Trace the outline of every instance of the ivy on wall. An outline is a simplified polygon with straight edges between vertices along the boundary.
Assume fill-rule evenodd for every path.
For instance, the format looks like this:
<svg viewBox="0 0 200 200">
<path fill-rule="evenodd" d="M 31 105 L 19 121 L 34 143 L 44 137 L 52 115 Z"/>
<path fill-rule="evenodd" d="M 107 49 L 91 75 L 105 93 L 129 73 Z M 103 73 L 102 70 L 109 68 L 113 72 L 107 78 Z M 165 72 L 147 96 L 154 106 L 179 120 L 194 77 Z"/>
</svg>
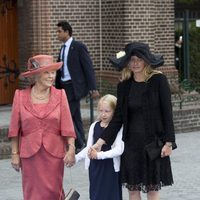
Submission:
<svg viewBox="0 0 200 200">
<path fill-rule="evenodd" d="M 190 28 L 189 35 L 189 40 L 190 58 L 190 74 L 191 80 L 195 85 L 198 91 L 200 92 L 200 41 L 200 28 L 196 27 L 195 23 L 192 23 Z"/>
</svg>

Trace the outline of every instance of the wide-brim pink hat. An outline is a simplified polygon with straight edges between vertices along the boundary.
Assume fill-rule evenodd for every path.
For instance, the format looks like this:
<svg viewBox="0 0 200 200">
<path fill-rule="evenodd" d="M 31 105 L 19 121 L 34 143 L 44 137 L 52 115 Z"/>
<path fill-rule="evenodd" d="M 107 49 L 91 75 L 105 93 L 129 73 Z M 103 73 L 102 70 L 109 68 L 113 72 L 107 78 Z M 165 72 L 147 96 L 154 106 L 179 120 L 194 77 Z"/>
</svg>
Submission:
<svg viewBox="0 0 200 200">
<path fill-rule="evenodd" d="M 27 65 L 28 71 L 21 73 L 21 76 L 27 77 L 33 75 L 41 73 L 45 71 L 50 71 L 57 70 L 61 68 L 63 64 L 63 62 L 58 62 L 54 63 L 53 60 L 53 56 L 47 55 L 39 55 L 29 58 Z"/>
</svg>

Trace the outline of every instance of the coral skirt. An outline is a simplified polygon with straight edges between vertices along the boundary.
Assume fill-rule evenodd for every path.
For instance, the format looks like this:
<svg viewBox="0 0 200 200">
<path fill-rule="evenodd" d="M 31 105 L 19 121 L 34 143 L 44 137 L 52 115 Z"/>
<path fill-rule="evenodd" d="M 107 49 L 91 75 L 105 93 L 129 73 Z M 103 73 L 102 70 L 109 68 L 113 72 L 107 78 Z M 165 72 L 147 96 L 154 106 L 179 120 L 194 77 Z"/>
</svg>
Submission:
<svg viewBox="0 0 200 200">
<path fill-rule="evenodd" d="M 40 149 L 35 155 L 29 158 L 23 158 L 21 159 L 22 169 L 22 181 L 24 200 L 64 200 L 63 187 L 64 164 L 63 159 L 57 158 L 48 153 L 42 145 Z"/>
</svg>

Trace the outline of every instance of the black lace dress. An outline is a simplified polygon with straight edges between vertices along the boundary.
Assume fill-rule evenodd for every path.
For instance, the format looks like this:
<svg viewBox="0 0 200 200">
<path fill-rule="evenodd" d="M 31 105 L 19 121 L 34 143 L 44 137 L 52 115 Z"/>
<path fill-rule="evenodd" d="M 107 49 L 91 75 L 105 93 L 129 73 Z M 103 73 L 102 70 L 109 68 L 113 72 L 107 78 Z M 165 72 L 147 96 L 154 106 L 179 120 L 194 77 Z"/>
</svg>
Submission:
<svg viewBox="0 0 200 200">
<path fill-rule="evenodd" d="M 172 185 L 173 181 L 169 157 L 163 158 L 159 158 L 153 161 L 149 160 L 145 151 L 144 148 L 146 144 L 145 142 L 147 137 L 145 129 L 144 113 L 143 110 L 144 94 L 146 90 L 146 82 L 137 82 L 133 81 L 131 87 L 129 95 L 128 106 L 128 121 L 129 119 L 127 136 L 128 138 L 125 143 L 125 149 L 121 159 L 122 160 L 121 165 L 121 177 L 122 181 L 128 189 L 132 191 L 137 190 L 145 192 L 152 191 L 158 191 L 162 186 L 167 185 Z"/>
</svg>

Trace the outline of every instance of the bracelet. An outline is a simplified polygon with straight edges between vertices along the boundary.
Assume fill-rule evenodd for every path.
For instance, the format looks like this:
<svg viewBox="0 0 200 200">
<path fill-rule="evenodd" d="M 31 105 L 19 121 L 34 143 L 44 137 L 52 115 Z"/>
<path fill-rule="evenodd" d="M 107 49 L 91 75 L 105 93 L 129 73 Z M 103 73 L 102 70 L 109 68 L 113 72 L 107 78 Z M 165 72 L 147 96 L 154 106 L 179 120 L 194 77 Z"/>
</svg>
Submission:
<svg viewBox="0 0 200 200">
<path fill-rule="evenodd" d="M 68 145 L 69 148 L 70 146 L 73 147 L 75 150 L 75 145 L 70 143 Z"/>
<path fill-rule="evenodd" d="M 18 155 L 19 153 L 19 151 L 12 151 L 11 155 Z"/>
</svg>

